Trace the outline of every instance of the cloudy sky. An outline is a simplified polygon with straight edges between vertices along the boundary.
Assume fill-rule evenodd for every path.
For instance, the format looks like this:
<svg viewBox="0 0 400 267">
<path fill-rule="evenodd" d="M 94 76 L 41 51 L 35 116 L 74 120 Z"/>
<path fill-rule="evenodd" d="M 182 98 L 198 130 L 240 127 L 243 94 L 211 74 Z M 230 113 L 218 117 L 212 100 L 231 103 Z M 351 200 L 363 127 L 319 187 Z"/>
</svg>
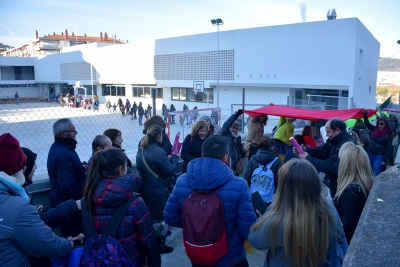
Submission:
<svg viewBox="0 0 400 267">
<path fill-rule="evenodd" d="M 400 0 L 260 0 L 141 0 L 95 0 L 2 0 L 0 7 L 0 43 L 16 46 L 34 38 L 36 29 L 41 37 L 54 32 L 60 33 L 68 29 L 69 33 L 73 32 L 78 35 L 100 36 L 100 32 L 106 33 L 110 36 L 116 35 L 118 39 L 130 42 L 212 32 L 216 30 L 210 23 L 210 19 L 217 18 L 223 19 L 224 25 L 220 27 L 220 31 L 248 28 L 326 20 L 326 15 L 329 8 L 336 8 L 337 19 L 357 17 L 369 30 L 381 44 L 380 57 L 391 57 L 400 58 L 400 45 L 396 44 L 400 37 Z"/>
</svg>

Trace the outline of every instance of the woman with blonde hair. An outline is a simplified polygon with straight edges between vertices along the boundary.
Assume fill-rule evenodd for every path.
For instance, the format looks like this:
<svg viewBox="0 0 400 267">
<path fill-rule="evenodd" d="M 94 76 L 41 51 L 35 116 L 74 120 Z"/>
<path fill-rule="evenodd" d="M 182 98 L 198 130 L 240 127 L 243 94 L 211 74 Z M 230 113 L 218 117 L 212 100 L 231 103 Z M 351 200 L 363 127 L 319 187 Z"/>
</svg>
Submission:
<svg viewBox="0 0 400 267">
<path fill-rule="evenodd" d="M 274 201 L 266 213 L 251 227 L 248 239 L 252 246 L 261 250 L 268 249 L 265 266 L 340 266 L 347 250 L 347 245 L 340 219 L 335 210 L 321 194 L 321 182 L 315 169 L 307 160 L 292 159 L 280 168 L 277 192 Z"/>
<path fill-rule="evenodd" d="M 245 150 L 249 160 L 252 156 L 256 154 L 258 150 L 259 149 L 258 144 L 261 140 L 261 139 L 264 134 L 264 128 L 267 124 L 268 119 L 268 115 L 262 115 L 258 117 L 249 117 L 248 129 L 248 133 L 244 147 Z"/>
<path fill-rule="evenodd" d="M 187 167 L 190 161 L 196 158 L 202 157 L 202 145 L 205 140 L 208 136 L 208 125 L 206 121 L 202 120 L 199 120 L 194 123 L 191 130 L 191 133 L 186 136 L 183 142 L 181 152 L 181 157 L 184 162 L 183 165 L 182 173 L 186 173 Z"/>
<path fill-rule="evenodd" d="M 372 187 L 374 176 L 371 166 L 369 163 L 368 156 L 364 149 L 360 146 L 356 145 L 351 142 L 343 144 L 339 151 L 339 159 L 338 188 L 334 200 L 334 204 L 342 221 L 347 240 L 350 242 L 357 226 L 359 219 Z"/>
</svg>

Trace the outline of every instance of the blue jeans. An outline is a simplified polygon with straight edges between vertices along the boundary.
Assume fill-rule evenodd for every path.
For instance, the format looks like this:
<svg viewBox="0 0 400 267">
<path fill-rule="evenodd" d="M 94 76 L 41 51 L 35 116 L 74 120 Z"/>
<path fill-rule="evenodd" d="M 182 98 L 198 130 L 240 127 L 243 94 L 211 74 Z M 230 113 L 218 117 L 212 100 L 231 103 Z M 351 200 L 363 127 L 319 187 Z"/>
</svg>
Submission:
<svg viewBox="0 0 400 267">
<path fill-rule="evenodd" d="M 143 115 L 139 115 L 139 125 L 143 124 L 142 123 L 142 121 Z"/>
<path fill-rule="evenodd" d="M 381 164 L 383 161 L 384 156 L 380 155 L 368 154 L 370 162 L 373 172 L 375 176 L 379 175 L 384 169 L 387 166 L 385 165 L 381 165 Z"/>
</svg>

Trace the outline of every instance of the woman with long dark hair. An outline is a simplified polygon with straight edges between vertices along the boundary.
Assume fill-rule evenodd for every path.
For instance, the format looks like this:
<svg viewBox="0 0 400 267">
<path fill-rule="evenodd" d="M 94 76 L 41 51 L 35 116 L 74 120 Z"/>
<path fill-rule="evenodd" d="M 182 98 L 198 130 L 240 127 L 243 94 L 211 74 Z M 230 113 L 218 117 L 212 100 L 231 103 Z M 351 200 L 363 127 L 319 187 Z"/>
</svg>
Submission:
<svg viewBox="0 0 400 267">
<path fill-rule="evenodd" d="M 392 151 L 392 145 L 393 135 L 392 128 L 387 118 L 383 116 L 377 118 L 377 125 L 375 126 L 370 123 L 368 119 L 367 110 L 363 109 L 364 122 L 367 127 L 371 130 L 371 140 L 368 149 L 368 155 L 369 159 L 374 175 L 376 176 L 386 169 L 386 165 Z"/>
<path fill-rule="evenodd" d="M 349 142 L 342 145 L 339 151 L 339 162 L 338 185 L 336 194 L 334 200 L 334 204 L 342 221 L 347 240 L 350 242 L 357 226 L 359 219 L 372 187 L 373 183 L 374 175 L 370 166 L 367 153 L 365 151 L 361 146 Z"/>
<path fill-rule="evenodd" d="M 97 233 L 103 234 L 108 225 L 115 210 L 126 201 L 130 199 L 136 186 L 136 180 L 133 174 L 127 176 L 127 156 L 119 149 L 111 148 L 106 150 L 95 153 L 93 157 L 84 191 L 84 196 L 86 203 L 85 209 L 88 216 L 94 223 Z M 132 260 L 135 266 L 144 266 L 147 260 L 148 266 L 161 266 L 161 260 L 157 245 L 153 226 L 150 214 L 142 198 L 139 196 L 134 198 L 129 208 L 125 213 L 121 224 L 117 232 L 116 237 Z"/>
<path fill-rule="evenodd" d="M 139 192 L 142 196 L 149 210 L 154 223 L 162 222 L 164 221 L 163 216 L 164 207 L 175 184 L 175 180 L 174 176 L 179 160 L 178 156 L 174 155 L 168 155 L 162 147 L 163 136 L 162 129 L 159 125 L 153 124 L 148 127 L 145 137 L 141 140 L 140 147 L 137 154 L 136 159 L 137 170 L 139 171 L 142 179 L 142 183 Z M 157 236 L 160 253 L 169 253 L 173 251 L 173 248 L 166 245 L 165 246 L 166 234 L 161 234 Z"/>
<path fill-rule="evenodd" d="M 330 205 L 321 193 L 321 182 L 315 169 L 307 160 L 292 159 L 281 167 L 279 171 L 279 181 L 275 199 L 266 213 L 250 229 L 248 240 L 256 249 L 268 249 L 265 266 L 303 266 L 340 266 L 347 249 L 347 244 L 339 217 L 334 207 Z M 342 254 L 338 253 L 342 248 Z"/>
<path fill-rule="evenodd" d="M 112 142 L 112 147 L 120 149 L 123 151 L 125 151 L 126 150 L 122 149 L 122 141 L 123 143 L 122 135 L 121 131 L 117 129 L 111 128 L 106 130 L 105 130 L 103 134 L 104 135 L 108 137 L 109 137 Z M 129 158 L 127 158 L 128 162 L 127 161 L 127 166 L 128 168 L 132 168 L 132 164 Z"/>
<path fill-rule="evenodd" d="M 304 126 L 304 127 L 301 134 L 304 138 L 305 143 L 306 147 L 310 147 L 314 148 L 317 147 L 317 144 L 312 134 L 312 128 L 309 126 Z"/>
</svg>

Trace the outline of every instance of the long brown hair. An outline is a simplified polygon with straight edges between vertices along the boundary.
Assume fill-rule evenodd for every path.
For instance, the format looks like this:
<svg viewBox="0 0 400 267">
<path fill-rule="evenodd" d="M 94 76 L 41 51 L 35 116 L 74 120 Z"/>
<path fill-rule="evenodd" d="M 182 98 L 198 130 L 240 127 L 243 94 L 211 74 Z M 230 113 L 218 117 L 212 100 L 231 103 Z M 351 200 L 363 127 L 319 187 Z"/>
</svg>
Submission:
<svg viewBox="0 0 400 267">
<path fill-rule="evenodd" d="M 119 174 L 116 169 L 121 166 L 125 167 L 127 163 L 127 158 L 125 154 L 122 150 L 115 148 L 111 148 L 106 150 L 97 152 L 93 155 L 91 164 L 83 194 L 86 201 L 86 207 L 86 211 L 90 219 L 94 220 L 93 213 L 95 203 L 93 199 L 93 195 L 99 184 L 102 179 L 109 178 L 117 178 Z"/>
<path fill-rule="evenodd" d="M 306 160 L 292 159 L 281 167 L 278 173 L 279 179 L 276 196 L 271 208 L 258 222 L 251 226 L 250 231 L 260 230 L 267 221 L 271 220 L 269 231 L 271 238 L 271 250 L 273 255 L 275 255 L 275 246 L 276 234 L 280 226 L 283 226 L 283 243 L 285 254 L 290 260 L 292 266 L 318 266 L 327 262 L 327 256 L 330 236 L 329 223 L 334 224 L 334 220 L 329 210 L 330 208 L 324 197 L 321 194 L 321 183 L 314 167 Z"/>
</svg>

